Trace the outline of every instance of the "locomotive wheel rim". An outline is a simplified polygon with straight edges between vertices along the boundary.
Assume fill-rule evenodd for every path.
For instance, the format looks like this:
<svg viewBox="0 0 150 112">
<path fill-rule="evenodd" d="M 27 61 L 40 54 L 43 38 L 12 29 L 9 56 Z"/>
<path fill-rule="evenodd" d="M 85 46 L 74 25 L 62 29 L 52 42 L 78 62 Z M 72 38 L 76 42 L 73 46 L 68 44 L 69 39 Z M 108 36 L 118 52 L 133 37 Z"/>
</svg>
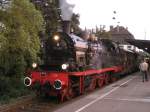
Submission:
<svg viewBox="0 0 150 112">
<path fill-rule="evenodd" d="M 103 86 L 104 82 L 104 80 L 103 79 L 99 79 L 98 82 L 98 86 L 101 87 Z"/>
<path fill-rule="evenodd" d="M 73 98 L 74 96 L 73 89 L 71 87 L 68 91 L 68 94 L 70 98 Z"/>
<path fill-rule="evenodd" d="M 97 80 L 93 79 L 92 83 L 91 83 L 89 88 L 91 91 L 95 89 L 96 87 L 96 81 Z"/>
<path fill-rule="evenodd" d="M 105 84 L 108 84 L 109 83 L 109 79 L 108 75 L 106 75 L 105 80 Z"/>
</svg>

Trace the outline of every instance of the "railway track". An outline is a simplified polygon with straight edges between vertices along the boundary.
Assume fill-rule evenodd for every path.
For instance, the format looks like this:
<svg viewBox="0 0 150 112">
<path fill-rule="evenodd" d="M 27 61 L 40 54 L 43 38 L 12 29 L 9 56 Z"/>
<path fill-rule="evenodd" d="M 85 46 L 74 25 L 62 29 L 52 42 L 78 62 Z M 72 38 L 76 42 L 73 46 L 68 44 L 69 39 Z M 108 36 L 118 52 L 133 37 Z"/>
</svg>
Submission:
<svg viewBox="0 0 150 112">
<path fill-rule="evenodd" d="M 72 99 L 68 100 L 64 102 L 57 101 L 59 100 L 53 97 L 42 98 L 38 98 L 34 96 L 35 97 L 30 97 L 22 100 L 21 103 L 19 100 L 19 102 L 12 105 L 4 106 L 2 109 L 0 106 L 0 112 L 52 112 L 58 109 L 59 108 L 71 103 L 75 101 L 79 100 L 87 95 L 94 93 L 91 91 L 92 92 L 88 92 L 82 95 L 76 97 Z M 98 88 L 96 89 L 94 90 L 97 91 L 100 89 Z"/>
<path fill-rule="evenodd" d="M 14 104 L 9 105 L 1 107 L 0 108 L 0 112 L 49 112 L 55 108 L 57 106 L 58 106 L 59 103 L 58 102 L 56 99 L 57 98 L 48 98 L 50 97 L 46 98 L 36 98 L 35 96 L 33 97 L 29 97 L 25 99 L 22 99 L 22 101 L 17 102 Z"/>
<path fill-rule="evenodd" d="M 49 99 L 50 100 L 46 99 L 37 99 L 39 100 L 35 100 L 29 103 L 29 104 L 22 107 L 17 108 L 15 111 L 11 111 L 14 112 L 49 112 L 55 107 L 59 104 L 58 103 L 54 101 L 52 101 Z"/>
</svg>

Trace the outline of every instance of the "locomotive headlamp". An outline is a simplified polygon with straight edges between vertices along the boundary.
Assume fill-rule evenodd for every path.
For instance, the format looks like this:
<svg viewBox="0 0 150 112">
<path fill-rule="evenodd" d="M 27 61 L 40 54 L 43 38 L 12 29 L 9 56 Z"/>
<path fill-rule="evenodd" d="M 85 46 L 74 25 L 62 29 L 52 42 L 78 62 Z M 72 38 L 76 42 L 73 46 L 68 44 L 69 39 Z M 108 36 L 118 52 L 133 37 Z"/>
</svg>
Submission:
<svg viewBox="0 0 150 112">
<path fill-rule="evenodd" d="M 37 63 L 33 63 L 32 66 L 34 68 L 38 67 L 37 66 Z"/>
<path fill-rule="evenodd" d="M 57 41 L 61 38 L 57 35 L 54 35 L 53 39 L 56 41 Z"/>
<path fill-rule="evenodd" d="M 58 80 L 55 80 L 54 83 L 53 87 L 57 90 L 60 90 L 62 87 L 62 81 Z"/>
<path fill-rule="evenodd" d="M 32 82 L 32 79 L 29 77 L 25 77 L 24 80 L 24 86 L 25 84 L 28 88 L 31 84 Z"/>
<path fill-rule="evenodd" d="M 67 69 L 69 65 L 67 64 L 62 64 L 62 66 L 61 66 L 63 70 L 66 70 Z"/>
</svg>

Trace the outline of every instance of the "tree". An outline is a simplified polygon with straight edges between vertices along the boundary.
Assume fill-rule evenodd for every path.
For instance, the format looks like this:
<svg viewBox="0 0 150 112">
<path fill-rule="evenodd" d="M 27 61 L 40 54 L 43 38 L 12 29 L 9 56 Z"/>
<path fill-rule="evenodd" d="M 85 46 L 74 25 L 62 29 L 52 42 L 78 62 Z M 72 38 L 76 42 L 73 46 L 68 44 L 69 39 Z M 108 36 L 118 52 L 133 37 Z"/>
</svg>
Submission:
<svg viewBox="0 0 150 112">
<path fill-rule="evenodd" d="M 59 0 L 31 0 L 35 5 L 37 9 L 41 11 L 45 21 L 46 29 L 46 33 L 49 37 L 49 33 L 50 34 L 57 31 L 59 27 L 60 29 L 62 26 L 62 19 L 60 15 L 61 15 L 61 12 L 59 4 Z M 79 26 L 80 22 L 79 21 L 79 14 L 75 14 L 73 13 L 71 20 L 71 28 L 73 29 L 75 34 L 80 35 L 81 31 L 81 28 Z"/>
<path fill-rule="evenodd" d="M 79 26 L 80 22 L 79 21 L 79 16 L 80 18 L 79 14 L 75 14 L 73 13 L 71 20 L 71 27 L 74 31 L 74 33 L 80 36 L 82 32 L 81 28 Z"/>
<path fill-rule="evenodd" d="M 0 10 L 0 22 L 2 22 L 5 26 L 6 28 L 4 32 L 0 34 L 0 42 L 4 43 L 2 44 L 1 44 L 0 57 L 1 58 L 0 63 L 0 68 L 2 68 L 4 72 L 4 74 L 14 75 L 15 74 L 20 74 L 24 72 L 25 68 L 30 66 L 33 61 L 37 61 L 37 54 L 39 53 L 40 47 L 40 42 L 38 34 L 40 30 L 41 32 L 44 28 L 43 23 L 43 19 L 41 13 L 35 9 L 34 5 L 27 0 L 12 0 L 12 1 L 9 8 L 6 10 Z M 3 42 L 1 41 L 6 40 Z"/>
<path fill-rule="evenodd" d="M 98 38 L 103 39 L 111 39 L 111 34 L 108 32 L 104 30 L 102 31 L 97 31 L 95 34 Z"/>
<path fill-rule="evenodd" d="M 0 0 L 0 9 L 3 10 L 7 10 L 5 9 L 9 8 L 10 4 L 12 0 Z"/>
<path fill-rule="evenodd" d="M 59 4 L 59 0 L 31 0 L 32 4 L 33 2 L 35 6 L 40 12 L 41 10 L 42 15 L 44 19 L 44 21 L 46 28 L 46 34 L 49 36 L 52 32 L 56 32 L 59 26 L 60 28 L 61 24 L 61 20 L 60 13 Z"/>
</svg>

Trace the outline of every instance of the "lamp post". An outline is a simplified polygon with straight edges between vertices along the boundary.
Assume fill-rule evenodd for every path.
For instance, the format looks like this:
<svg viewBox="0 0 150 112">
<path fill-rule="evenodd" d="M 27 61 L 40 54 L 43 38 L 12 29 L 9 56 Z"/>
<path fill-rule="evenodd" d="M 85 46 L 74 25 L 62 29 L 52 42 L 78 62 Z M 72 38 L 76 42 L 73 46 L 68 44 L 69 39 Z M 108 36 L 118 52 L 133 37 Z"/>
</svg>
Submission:
<svg viewBox="0 0 150 112">
<path fill-rule="evenodd" d="M 117 12 L 115 11 L 113 11 L 113 15 L 112 19 L 114 20 L 114 24 L 116 24 L 116 26 L 119 26 L 120 22 L 116 19 L 118 19 L 117 16 Z"/>
<path fill-rule="evenodd" d="M 144 32 L 144 40 L 146 40 L 146 29 Z"/>
<path fill-rule="evenodd" d="M 114 22 L 113 23 L 114 25 L 112 26 L 115 26 L 116 15 L 116 11 L 113 11 L 113 17 L 112 18 Z"/>
</svg>

